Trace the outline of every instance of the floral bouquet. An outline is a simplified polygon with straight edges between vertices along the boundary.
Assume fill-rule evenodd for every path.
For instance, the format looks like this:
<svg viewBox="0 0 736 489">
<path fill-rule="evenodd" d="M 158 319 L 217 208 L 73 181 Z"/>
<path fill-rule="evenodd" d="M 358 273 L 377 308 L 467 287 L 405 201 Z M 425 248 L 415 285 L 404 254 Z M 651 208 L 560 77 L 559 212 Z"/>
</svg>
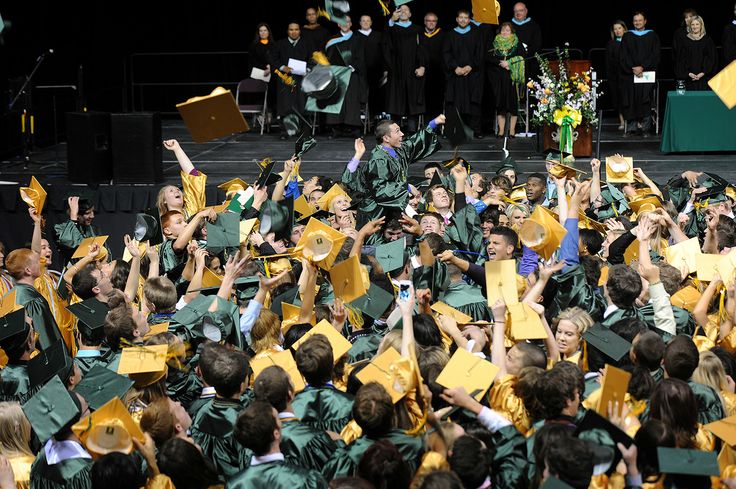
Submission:
<svg viewBox="0 0 736 489">
<path fill-rule="evenodd" d="M 569 75 L 566 66 L 569 59 L 568 49 L 562 51 L 558 48 L 556 52 L 559 60 L 559 75 L 555 75 L 550 68 L 549 61 L 538 54 L 536 56 L 542 72 L 538 81 L 530 80 L 527 85 L 536 101 L 533 105 L 532 120 L 535 124 L 541 126 L 547 124 L 560 126 L 560 150 L 571 154 L 573 142 L 572 137 L 572 130 L 582 123 L 589 124 L 594 124 L 598 122 L 594 102 L 600 94 L 592 88 L 597 88 L 599 82 L 591 82 L 590 71 Z"/>
</svg>

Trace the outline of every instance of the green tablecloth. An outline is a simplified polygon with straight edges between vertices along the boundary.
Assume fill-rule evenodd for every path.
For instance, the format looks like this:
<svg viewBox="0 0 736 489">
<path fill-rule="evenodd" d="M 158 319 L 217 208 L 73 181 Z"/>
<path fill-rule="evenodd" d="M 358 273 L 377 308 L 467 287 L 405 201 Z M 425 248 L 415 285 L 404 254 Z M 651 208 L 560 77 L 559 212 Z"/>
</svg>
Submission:
<svg viewBox="0 0 736 489">
<path fill-rule="evenodd" d="M 721 100 L 711 91 L 689 91 L 681 95 L 672 90 L 668 95 L 662 136 L 661 151 L 665 153 L 682 152 L 736 151 L 736 109 L 728 110 Z"/>
</svg>

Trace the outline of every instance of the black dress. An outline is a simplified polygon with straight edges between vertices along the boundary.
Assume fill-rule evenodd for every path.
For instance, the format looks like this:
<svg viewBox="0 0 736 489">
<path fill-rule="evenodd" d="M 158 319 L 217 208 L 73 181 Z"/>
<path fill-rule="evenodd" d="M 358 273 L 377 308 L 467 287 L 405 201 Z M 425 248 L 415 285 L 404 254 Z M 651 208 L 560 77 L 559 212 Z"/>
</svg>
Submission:
<svg viewBox="0 0 736 489">
<path fill-rule="evenodd" d="M 723 66 L 725 66 L 736 60 L 736 20 L 733 20 L 726 25 L 723 32 L 722 41 Z"/>
<path fill-rule="evenodd" d="M 646 71 L 656 71 L 660 60 L 660 40 L 656 33 L 650 31 L 642 36 L 629 31 L 624 34 L 621 43 L 621 48 L 620 79 L 622 111 L 625 119 L 629 121 L 646 118 L 651 115 L 652 96 L 655 84 L 651 83 L 634 83 L 633 67 L 640 66 Z"/>
<path fill-rule="evenodd" d="M 512 82 L 510 71 L 500 66 L 500 61 L 516 56 L 526 57 L 526 51 L 520 41 L 511 53 L 506 56 L 499 54 L 493 47 L 493 38 L 489 44 L 490 49 L 487 66 L 488 74 L 493 93 L 493 99 L 494 107 L 499 115 L 505 116 L 508 111 L 513 115 L 518 115 L 518 99 L 516 85 Z"/>
<path fill-rule="evenodd" d="M 384 53 L 388 74 L 386 107 L 388 112 L 393 116 L 413 116 L 423 114 L 425 110 L 425 77 L 416 77 L 415 70 L 420 67 L 427 67 L 427 58 L 424 47 L 418 42 L 423 30 L 417 26 L 412 24 L 404 28 L 397 23 L 388 27 L 384 37 Z"/>
<path fill-rule="evenodd" d="M 686 90 L 709 90 L 708 80 L 716 74 L 718 64 L 716 48 L 714 41 L 706 34 L 699 40 L 694 40 L 688 37 L 680 40 L 678 44 L 678 49 L 675 56 L 675 74 L 677 79 L 685 80 Z M 689 73 L 697 74 L 701 72 L 705 74 L 701 79 L 694 81 L 689 77 Z"/>
<path fill-rule="evenodd" d="M 610 106 L 618 113 L 622 113 L 621 102 L 621 91 L 620 54 L 620 48 L 621 42 L 611 38 L 606 47 L 606 60 L 607 92 L 610 96 Z"/>
<path fill-rule="evenodd" d="M 250 46 L 248 51 L 249 57 L 248 71 L 249 75 L 253 67 L 263 70 L 267 69 L 266 66 L 270 64 L 272 59 L 271 54 L 274 45 L 275 44 L 269 41 L 266 45 L 258 41 L 253 41 Z M 270 67 L 274 69 L 278 67 Z"/>
</svg>

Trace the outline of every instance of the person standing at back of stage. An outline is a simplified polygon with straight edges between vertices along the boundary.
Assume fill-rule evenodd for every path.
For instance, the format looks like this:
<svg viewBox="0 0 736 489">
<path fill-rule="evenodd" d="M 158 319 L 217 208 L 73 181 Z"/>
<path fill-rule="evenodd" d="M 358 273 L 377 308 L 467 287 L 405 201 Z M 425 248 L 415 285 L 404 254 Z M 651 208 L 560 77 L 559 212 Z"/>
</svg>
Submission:
<svg viewBox="0 0 736 489">
<path fill-rule="evenodd" d="M 428 12 L 424 18 L 424 31 L 419 39 L 420 44 L 423 46 L 427 54 L 427 61 L 425 77 L 426 81 L 425 91 L 431 96 L 426 97 L 425 115 L 425 119 L 429 119 L 435 114 L 443 112 L 444 102 L 444 97 L 439 95 L 445 93 L 446 64 L 443 55 L 443 46 L 446 38 L 446 34 L 438 25 L 438 16 L 433 12 Z"/>
<path fill-rule="evenodd" d="M 373 21 L 369 15 L 362 15 L 360 18 L 360 28 L 356 34 L 363 39 L 364 53 L 368 94 L 368 106 L 369 114 L 374 115 L 379 114 L 384 111 L 385 103 L 385 96 L 381 82 L 385 72 L 384 59 L 382 50 L 383 44 L 383 32 L 372 29 Z"/>
<path fill-rule="evenodd" d="M 497 122 L 498 126 L 496 136 L 502 138 L 507 124 L 509 124 L 509 134 L 514 137 L 518 115 L 518 92 L 525 82 L 523 58 L 526 54 L 525 48 L 516 35 L 512 23 L 506 22 L 501 25 L 497 34 L 493 40 L 488 62 L 489 77 L 493 91 L 493 99 L 494 107 L 497 113 Z M 505 119 L 507 112 L 511 114 L 510 120 Z"/>
<path fill-rule="evenodd" d="M 308 7 L 305 16 L 307 22 L 302 28 L 302 36 L 312 44 L 315 50 L 324 51 L 327 42 L 331 36 L 331 32 L 318 22 L 318 14 L 317 9 L 313 7 Z"/>
<path fill-rule="evenodd" d="M 686 37 L 678 42 L 678 48 L 675 54 L 675 75 L 678 80 L 685 80 L 686 90 L 709 90 L 707 81 L 716 74 L 718 63 L 716 48 L 715 44 L 711 37 L 707 35 L 703 19 L 697 15 L 690 18 Z"/>
<path fill-rule="evenodd" d="M 726 66 L 735 60 L 736 60 L 736 19 L 732 18 L 727 24 L 724 29 L 722 37 L 723 66 Z M 736 5 L 734 5 L 734 17 L 736 17 Z"/>
<path fill-rule="evenodd" d="M 607 87 L 607 91 L 610 96 L 611 108 L 615 109 L 619 117 L 620 124 L 618 129 L 623 131 L 625 122 L 622 111 L 621 100 L 621 85 L 622 77 L 620 73 L 620 47 L 622 38 L 624 34 L 628 30 L 624 21 L 620 20 L 616 20 L 613 24 L 611 30 L 611 38 L 606 47 L 606 63 Z"/>
<path fill-rule="evenodd" d="M 539 72 L 539 66 L 538 61 L 532 57 L 541 50 L 543 40 L 541 28 L 532 18 L 528 16 L 528 9 L 524 3 L 518 1 L 513 8 L 513 17 L 511 21 L 513 24 L 513 30 L 526 52 L 526 56 L 531 58 L 526 63 L 526 79 L 536 79 Z"/>
<path fill-rule="evenodd" d="M 408 5 L 404 4 L 395 10 L 389 22 L 388 29 L 384 38 L 384 55 L 388 71 L 387 102 L 387 110 L 395 120 L 400 121 L 402 117 L 407 116 L 407 132 L 414 133 L 417 129 L 418 116 L 425 112 L 425 71 L 427 63 L 427 55 L 423 46 L 418 42 L 423 30 L 411 22 L 411 11 Z"/>
<path fill-rule="evenodd" d="M 627 31 L 624 35 L 621 42 L 621 74 L 622 78 L 621 89 L 623 112 L 627 125 L 624 136 L 631 136 L 640 130 L 644 137 L 648 137 L 652 126 L 652 106 L 655 83 L 635 83 L 635 78 L 642 79 L 644 72 L 656 71 L 660 60 L 660 39 L 654 31 L 646 28 L 647 20 L 644 12 L 636 12 L 633 17 L 634 30 Z"/>
<path fill-rule="evenodd" d="M 697 15 L 697 11 L 692 8 L 687 8 L 683 10 L 681 24 L 675 31 L 673 35 L 672 46 L 672 51 L 673 61 L 676 61 L 677 57 L 677 52 L 683 41 L 687 38 L 689 31 L 689 25 L 690 19 Z"/>
<path fill-rule="evenodd" d="M 274 40 L 270 26 L 266 23 L 259 23 L 256 29 L 255 37 L 251 43 L 248 52 L 248 74 L 250 75 L 253 68 L 257 68 L 267 73 L 272 73 L 271 61 L 273 57 L 271 53 L 274 48 Z M 277 77 L 273 76 L 269 82 L 268 103 L 269 108 L 273 105 L 276 99 L 275 95 L 276 89 Z M 270 112 L 266 117 L 270 120 Z M 264 123 L 269 123 L 265 120 Z"/>
</svg>

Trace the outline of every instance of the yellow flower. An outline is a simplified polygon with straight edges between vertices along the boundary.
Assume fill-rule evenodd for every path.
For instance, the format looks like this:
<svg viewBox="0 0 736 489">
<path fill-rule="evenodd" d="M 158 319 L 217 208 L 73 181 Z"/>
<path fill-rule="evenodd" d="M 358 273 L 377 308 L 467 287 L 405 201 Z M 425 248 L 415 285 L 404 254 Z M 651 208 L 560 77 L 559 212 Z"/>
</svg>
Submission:
<svg viewBox="0 0 736 489">
<path fill-rule="evenodd" d="M 542 104 L 546 104 L 548 103 L 548 99 L 547 98 L 543 98 L 542 100 L 541 98 L 541 102 Z"/>
<path fill-rule="evenodd" d="M 527 85 L 528 88 L 533 89 L 534 87 L 534 82 L 530 80 Z"/>
<path fill-rule="evenodd" d="M 584 93 L 589 91 L 589 87 L 585 84 L 583 83 L 579 83 L 577 89 L 578 87 L 578 90 Z"/>
<path fill-rule="evenodd" d="M 547 88 L 544 89 L 544 93 L 545 95 L 549 95 L 551 94 L 551 90 Z"/>
<path fill-rule="evenodd" d="M 561 126 L 565 117 L 569 117 L 574 120 L 571 125 L 573 128 L 578 126 L 582 121 L 582 114 L 577 110 L 573 109 L 566 105 L 559 109 L 555 110 L 553 117 L 554 122 L 559 126 Z"/>
</svg>

